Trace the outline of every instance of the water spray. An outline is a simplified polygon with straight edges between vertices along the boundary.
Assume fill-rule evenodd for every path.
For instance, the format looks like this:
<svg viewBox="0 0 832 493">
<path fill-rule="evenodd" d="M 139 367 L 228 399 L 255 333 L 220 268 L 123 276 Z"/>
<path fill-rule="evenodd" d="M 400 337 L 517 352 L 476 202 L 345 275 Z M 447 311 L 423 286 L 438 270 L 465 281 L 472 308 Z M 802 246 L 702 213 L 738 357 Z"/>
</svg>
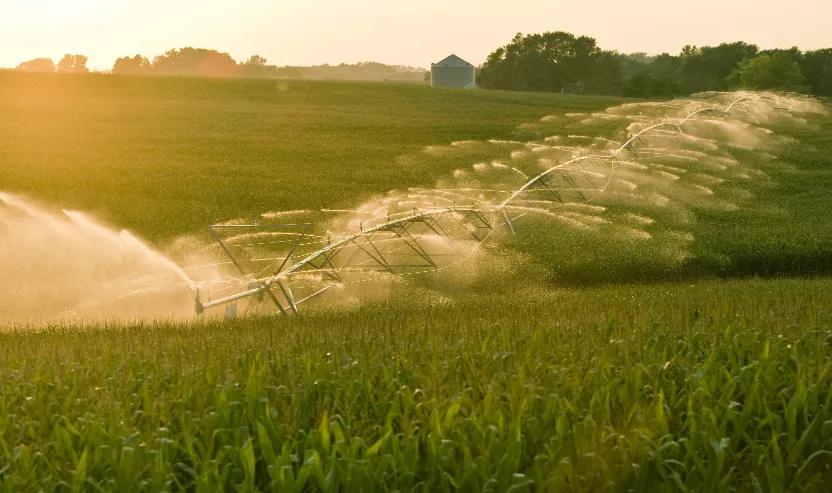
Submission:
<svg viewBox="0 0 832 493">
<path fill-rule="evenodd" d="M 405 278 L 441 272 L 470 261 L 483 251 L 481 247 L 506 235 L 522 234 L 518 221 L 532 213 L 559 220 L 567 226 L 590 228 L 608 221 L 585 214 L 599 214 L 606 209 L 596 203 L 607 197 L 637 197 L 650 203 L 669 200 L 658 193 L 638 194 L 639 175 L 651 172 L 665 181 L 679 172 L 654 160 L 658 158 L 701 160 L 706 155 L 689 151 L 672 152 L 655 143 L 667 139 L 710 149 L 715 141 L 693 133 L 699 122 L 713 123 L 719 132 L 736 132 L 742 119 L 758 121 L 766 116 L 759 108 L 779 112 L 805 109 L 816 103 L 806 97 L 743 94 L 722 106 L 708 104 L 690 109 L 679 120 L 628 116 L 631 128 L 624 142 L 604 151 L 533 143 L 491 140 L 484 145 L 521 146 L 530 151 L 516 159 L 534 159 L 539 167 L 533 173 L 493 161 L 491 166 L 474 167 L 477 174 L 498 173 L 506 182 L 481 181 L 467 173 L 457 189 L 440 184 L 432 191 L 408 192 L 407 200 L 384 199 L 378 204 L 353 210 L 324 210 L 351 215 L 349 223 L 316 228 L 310 223 L 269 224 L 265 221 L 210 226 L 214 247 L 181 248 L 192 252 L 184 268 L 126 231 L 112 230 L 75 211 L 49 212 L 18 197 L 0 192 L 0 228 L 26 234 L 12 234 L 0 246 L 10 279 L 22 268 L 28 278 L 49 277 L 55 282 L 0 287 L 0 296 L 14 300 L 3 315 L 14 321 L 193 316 L 224 306 L 227 318 L 259 311 L 296 315 L 310 303 L 325 296 L 334 301 L 343 300 L 361 286 L 391 286 Z M 693 185 L 699 194 L 712 194 L 712 180 Z M 261 215 L 272 220 L 309 211 L 288 211 Z M 433 145 L 431 156 L 441 154 L 443 148 Z M 556 214 L 549 207 L 567 208 Z M 558 161 L 545 153 L 557 153 Z M 228 266 L 235 272 L 221 272 Z"/>
<path fill-rule="evenodd" d="M 197 300 L 198 312 L 229 303 L 266 294 L 281 313 L 298 313 L 298 306 L 326 292 L 333 287 L 358 282 L 368 282 L 379 279 L 376 275 L 367 279 L 348 281 L 344 277 L 358 273 L 383 273 L 389 276 L 402 276 L 440 271 L 466 260 L 501 226 L 512 234 L 518 234 L 513 222 L 536 209 L 513 204 L 522 198 L 547 194 L 551 201 L 563 204 L 589 204 L 606 192 L 617 169 L 639 159 L 637 148 L 650 149 L 646 136 L 669 134 L 683 136 L 685 127 L 703 118 L 728 119 L 734 113 L 758 103 L 781 109 L 781 99 L 771 94 L 752 95 L 744 94 L 723 107 L 709 106 L 691 111 L 679 120 L 665 120 L 649 125 L 635 133 L 613 150 L 595 154 L 582 154 L 544 170 L 531 178 L 516 168 L 500 165 L 524 177 L 526 181 L 496 205 L 474 203 L 465 207 L 429 207 L 399 216 L 384 212 L 384 221 L 374 226 L 367 226 L 365 218 L 358 222 L 358 231 L 326 244 L 293 262 L 289 260 L 296 251 L 296 245 L 283 259 L 278 270 L 268 277 L 253 277 L 237 292 L 202 303 Z M 297 301 L 291 293 L 292 280 L 301 277 L 306 281 L 314 279 L 315 287 L 305 286 L 310 293 Z M 451 262 L 447 250 L 431 251 L 427 244 L 467 244 L 465 251 L 455 251 Z M 225 253 L 239 266 L 230 251 L 224 246 Z M 398 254 L 404 251 L 418 259 L 418 263 L 408 256 Z M 623 153 L 629 153 L 633 158 L 624 160 Z"/>
</svg>

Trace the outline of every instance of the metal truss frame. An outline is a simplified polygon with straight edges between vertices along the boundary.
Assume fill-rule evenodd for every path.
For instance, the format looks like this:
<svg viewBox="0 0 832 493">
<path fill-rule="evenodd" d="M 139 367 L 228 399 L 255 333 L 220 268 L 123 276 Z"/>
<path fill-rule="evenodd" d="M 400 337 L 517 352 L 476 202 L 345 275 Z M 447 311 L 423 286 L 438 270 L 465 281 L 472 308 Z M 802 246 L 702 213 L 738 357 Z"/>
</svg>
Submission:
<svg viewBox="0 0 832 493">
<path fill-rule="evenodd" d="M 282 314 L 299 312 L 298 306 L 343 283 L 345 273 L 352 271 L 377 272 L 398 275 L 413 269 L 440 270 L 437 254 L 429 250 L 424 239 L 425 235 L 446 240 L 457 239 L 475 240 L 478 245 L 486 241 L 497 227 L 497 218 L 502 216 L 507 227 L 512 233 L 516 233 L 509 211 L 513 202 L 530 193 L 547 193 L 560 203 L 566 203 L 565 193 L 574 193 L 581 202 L 589 202 L 606 191 L 612 180 L 616 167 L 621 165 L 620 154 L 627 150 L 637 158 L 636 143 L 650 147 L 644 137 L 652 132 L 669 132 L 683 134 L 683 126 L 702 117 L 725 118 L 740 105 L 764 101 L 776 108 L 778 98 L 765 94 L 755 96 L 743 95 L 724 108 L 709 106 L 695 110 L 679 120 L 655 123 L 633 134 L 617 149 L 600 154 L 580 156 L 542 171 L 515 190 L 496 207 L 451 207 L 416 210 L 368 228 L 360 227 L 358 232 L 328 242 L 325 246 L 293 262 L 293 257 L 310 229 L 311 224 L 237 225 L 215 225 L 209 227 L 211 234 L 243 276 L 249 278 L 247 290 L 202 303 L 197 292 L 196 306 L 197 314 L 216 306 L 233 304 L 244 298 L 268 296 Z M 232 229 L 243 230 L 249 228 L 297 231 L 297 238 L 275 271 L 264 279 L 246 272 L 217 231 Z M 319 276 L 321 288 L 299 300 L 295 300 L 290 285 L 291 278 L 302 273 L 313 273 Z M 587 162 L 603 163 L 610 169 L 605 182 L 597 187 L 583 166 Z M 462 225 L 466 234 L 454 237 L 442 223 Z M 575 179 L 580 175 L 593 187 L 581 188 Z M 415 260 L 396 261 L 402 257 L 415 258 Z M 283 302 L 273 293 L 278 290 Z M 565 185 L 557 185 L 556 180 L 562 180 Z M 590 197 L 587 191 L 596 192 Z"/>
</svg>

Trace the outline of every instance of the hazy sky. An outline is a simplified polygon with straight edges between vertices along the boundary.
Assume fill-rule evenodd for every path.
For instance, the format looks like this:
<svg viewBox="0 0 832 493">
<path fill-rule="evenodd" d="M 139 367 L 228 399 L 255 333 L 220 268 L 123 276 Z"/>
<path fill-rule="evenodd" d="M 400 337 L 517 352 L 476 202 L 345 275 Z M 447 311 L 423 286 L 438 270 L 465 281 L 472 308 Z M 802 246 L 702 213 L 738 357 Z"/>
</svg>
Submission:
<svg viewBox="0 0 832 493">
<path fill-rule="evenodd" d="M 109 69 L 117 57 L 139 53 L 150 58 L 172 48 L 191 46 L 224 50 L 240 61 L 255 53 L 266 57 L 272 65 L 298 65 L 367 61 L 427 67 L 452 52 L 479 66 L 493 49 L 509 42 L 514 34 L 562 30 L 595 37 L 602 48 L 626 52 L 677 53 L 684 44 L 706 45 L 738 40 L 755 43 L 764 48 L 798 46 L 806 50 L 832 46 L 832 0 L 700 0 L 696 1 L 652 0 L 417 0 L 0 0 L 0 66 L 10 67 L 37 56 L 58 59 L 64 53 L 87 54 L 90 68 Z"/>
</svg>

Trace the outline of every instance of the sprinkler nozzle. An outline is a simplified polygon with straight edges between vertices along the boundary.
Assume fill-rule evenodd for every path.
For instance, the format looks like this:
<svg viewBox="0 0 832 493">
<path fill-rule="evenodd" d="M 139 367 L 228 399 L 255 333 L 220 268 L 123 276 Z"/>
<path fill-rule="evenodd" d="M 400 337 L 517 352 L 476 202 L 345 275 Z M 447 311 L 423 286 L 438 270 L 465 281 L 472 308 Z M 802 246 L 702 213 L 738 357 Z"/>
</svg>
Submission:
<svg viewBox="0 0 832 493">
<path fill-rule="evenodd" d="M 197 315 L 201 315 L 205 310 L 204 305 L 201 303 L 199 295 L 199 291 L 197 288 L 196 292 L 195 303 L 195 311 Z"/>
</svg>

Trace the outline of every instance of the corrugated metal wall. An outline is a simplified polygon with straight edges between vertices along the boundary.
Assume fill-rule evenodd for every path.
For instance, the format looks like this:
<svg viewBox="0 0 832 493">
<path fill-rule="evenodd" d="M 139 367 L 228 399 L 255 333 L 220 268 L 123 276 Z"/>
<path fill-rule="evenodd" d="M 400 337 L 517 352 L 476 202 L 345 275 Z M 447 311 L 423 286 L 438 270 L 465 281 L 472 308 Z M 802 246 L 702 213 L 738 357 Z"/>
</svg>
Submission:
<svg viewBox="0 0 832 493">
<path fill-rule="evenodd" d="M 475 67 L 447 67 L 433 66 L 431 69 L 431 86 L 442 88 L 461 88 L 475 84 Z"/>
</svg>

